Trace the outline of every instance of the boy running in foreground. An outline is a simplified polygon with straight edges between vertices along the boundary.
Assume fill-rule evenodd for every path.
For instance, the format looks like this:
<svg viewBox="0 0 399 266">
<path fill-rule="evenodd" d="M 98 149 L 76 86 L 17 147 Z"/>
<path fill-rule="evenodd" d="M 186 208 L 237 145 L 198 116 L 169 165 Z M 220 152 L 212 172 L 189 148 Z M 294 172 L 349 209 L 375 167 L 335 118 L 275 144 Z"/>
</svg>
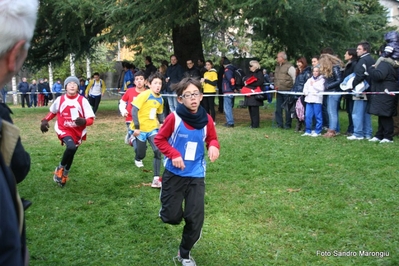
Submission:
<svg viewBox="0 0 399 266">
<path fill-rule="evenodd" d="M 179 224 L 184 217 L 185 223 L 177 257 L 178 261 L 184 266 L 195 266 L 196 264 L 190 254 L 191 249 L 200 237 L 204 220 L 205 172 L 206 168 L 205 151 L 205 143 L 208 150 L 208 157 L 212 163 L 219 157 L 219 145 L 214 124 L 211 117 L 200 104 L 203 96 L 201 82 L 193 78 L 186 78 L 173 86 L 177 96 L 178 104 L 176 110 L 167 117 L 164 124 L 155 138 L 155 144 L 165 156 L 165 170 L 162 177 L 161 204 L 160 216 L 163 222 L 171 224 Z"/>
<path fill-rule="evenodd" d="M 87 99 L 82 96 L 78 93 L 79 80 L 76 77 L 72 76 L 66 79 L 64 83 L 65 85 L 66 94 L 56 98 L 54 102 L 50 107 L 50 111 L 47 115 L 41 122 L 41 129 L 42 133 L 48 132 L 49 124 L 48 122 L 57 116 L 57 120 L 54 127 L 59 139 L 61 140 L 61 144 L 66 146 L 66 148 L 61 161 L 58 167 L 56 167 L 53 180 L 62 187 L 64 187 L 68 178 L 68 174 L 78 147 L 86 137 L 86 126 L 92 125 L 94 121 L 94 113 Z"/>
</svg>

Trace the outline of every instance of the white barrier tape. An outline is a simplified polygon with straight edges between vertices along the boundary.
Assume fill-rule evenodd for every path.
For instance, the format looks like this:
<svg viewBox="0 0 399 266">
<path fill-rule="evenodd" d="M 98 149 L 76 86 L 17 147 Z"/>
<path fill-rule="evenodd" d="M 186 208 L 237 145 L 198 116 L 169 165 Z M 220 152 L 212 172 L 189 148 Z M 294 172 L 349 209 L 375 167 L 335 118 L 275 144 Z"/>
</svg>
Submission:
<svg viewBox="0 0 399 266">
<path fill-rule="evenodd" d="M 268 91 L 258 92 L 242 94 L 240 93 L 216 94 L 205 94 L 202 96 L 207 97 L 217 97 L 238 96 L 244 96 L 264 94 L 276 93 L 288 95 L 304 95 L 304 93 L 302 92 L 280 91 L 274 90 L 270 90 Z M 384 92 L 363 92 L 359 93 L 353 92 L 327 92 L 311 93 L 309 94 L 316 95 L 356 95 L 369 94 L 378 95 L 378 94 L 382 95 L 386 94 L 394 96 L 394 95 L 399 94 L 399 91 L 388 91 L 388 89 L 385 89 Z M 106 92 L 111 92 L 116 91 L 118 92 L 114 94 L 124 95 L 125 91 L 121 91 L 117 89 L 112 88 L 107 90 Z M 20 95 L 24 93 L 20 92 L 8 91 L 7 94 L 14 95 Z M 161 94 L 162 96 L 169 97 L 176 97 L 176 94 Z M 24 94 L 33 94 L 32 93 L 33 92 L 28 92 Z M 42 94 L 44 93 L 36 92 L 34 94 Z M 50 93 L 55 94 L 55 92 L 47 92 L 47 94 Z M 65 94 L 65 91 L 62 91 L 61 94 Z"/>
</svg>

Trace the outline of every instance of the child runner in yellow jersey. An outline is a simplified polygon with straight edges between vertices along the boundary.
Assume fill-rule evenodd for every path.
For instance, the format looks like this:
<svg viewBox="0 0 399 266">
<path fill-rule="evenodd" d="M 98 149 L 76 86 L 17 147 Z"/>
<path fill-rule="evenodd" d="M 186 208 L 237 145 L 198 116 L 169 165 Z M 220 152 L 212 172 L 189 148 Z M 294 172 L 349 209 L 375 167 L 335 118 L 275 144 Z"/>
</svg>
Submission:
<svg viewBox="0 0 399 266">
<path fill-rule="evenodd" d="M 154 143 L 155 136 L 158 132 L 160 125 L 162 125 L 164 119 L 163 112 L 163 99 L 160 93 L 162 86 L 162 74 L 157 72 L 148 78 L 149 87 L 150 89 L 140 93 L 133 101 L 132 115 L 133 121 L 130 126 L 133 131 L 134 129 L 133 135 L 136 139 L 136 152 L 135 165 L 138 167 L 143 167 L 142 161 L 146 155 L 146 142 L 148 141 L 154 153 L 153 168 L 154 176 L 151 187 L 156 188 L 161 188 L 160 168 L 161 166 L 161 153 Z"/>
</svg>

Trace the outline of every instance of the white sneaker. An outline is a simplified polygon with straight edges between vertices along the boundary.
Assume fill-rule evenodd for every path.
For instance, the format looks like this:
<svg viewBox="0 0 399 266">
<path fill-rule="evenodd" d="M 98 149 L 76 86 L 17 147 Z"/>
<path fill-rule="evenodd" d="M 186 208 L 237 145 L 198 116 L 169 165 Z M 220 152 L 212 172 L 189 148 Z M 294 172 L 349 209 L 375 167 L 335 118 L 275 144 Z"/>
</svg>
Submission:
<svg viewBox="0 0 399 266">
<path fill-rule="evenodd" d="M 140 168 L 144 167 L 142 160 L 139 161 L 135 160 L 135 163 L 136 167 Z"/>
<path fill-rule="evenodd" d="M 129 134 L 127 133 L 125 137 L 125 141 L 124 139 L 125 143 L 125 144 L 129 145 L 130 143 L 129 138 Z"/>
<path fill-rule="evenodd" d="M 390 140 L 385 138 L 381 140 L 380 143 L 393 143 L 393 140 Z"/>
<path fill-rule="evenodd" d="M 363 140 L 363 137 L 357 137 L 354 135 L 347 137 L 348 140 Z"/>
<path fill-rule="evenodd" d="M 313 134 L 309 133 L 305 132 L 305 133 L 300 136 L 311 136 Z"/>
<path fill-rule="evenodd" d="M 152 188 L 161 188 L 162 186 L 162 182 L 160 181 L 160 177 L 158 176 L 154 176 L 154 178 L 151 185 Z"/>
<path fill-rule="evenodd" d="M 382 140 L 375 137 L 372 138 L 368 140 L 371 142 L 379 142 Z"/>
<path fill-rule="evenodd" d="M 196 266 L 196 264 L 194 260 L 191 256 L 190 254 L 189 259 L 184 259 L 180 257 L 180 253 L 179 252 L 177 256 L 173 258 L 173 260 L 175 263 L 176 264 L 175 260 L 177 260 L 177 261 L 182 263 L 182 266 Z"/>
<path fill-rule="evenodd" d="M 312 137 L 317 137 L 321 135 L 319 132 L 319 134 L 315 132 L 310 135 Z"/>
</svg>

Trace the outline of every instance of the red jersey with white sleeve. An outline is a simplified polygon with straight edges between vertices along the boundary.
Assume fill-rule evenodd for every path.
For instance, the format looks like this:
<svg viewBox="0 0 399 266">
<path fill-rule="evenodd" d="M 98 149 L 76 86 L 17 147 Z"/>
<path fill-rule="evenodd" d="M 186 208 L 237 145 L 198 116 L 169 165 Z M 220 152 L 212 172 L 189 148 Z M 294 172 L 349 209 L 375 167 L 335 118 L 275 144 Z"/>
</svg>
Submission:
<svg viewBox="0 0 399 266">
<path fill-rule="evenodd" d="M 127 116 L 125 116 L 125 121 L 128 122 L 132 122 L 132 103 L 135 98 L 141 93 L 136 90 L 136 86 L 132 88 L 128 89 L 123 95 L 120 102 L 119 109 L 122 115 L 124 115 L 124 112 L 127 112 Z"/>
<path fill-rule="evenodd" d="M 50 107 L 50 113 L 44 118 L 48 121 L 52 120 L 56 115 L 57 117 L 54 128 L 61 142 L 64 137 L 68 136 L 72 137 L 74 141 L 77 146 L 81 144 L 82 140 L 86 140 L 86 126 L 92 125 L 95 117 L 94 113 L 87 99 L 82 96 L 78 94 L 74 96 L 69 96 L 65 94 L 56 99 Z M 86 119 L 86 124 L 82 126 L 76 125 L 75 121 L 77 117 L 81 117 Z"/>
</svg>

